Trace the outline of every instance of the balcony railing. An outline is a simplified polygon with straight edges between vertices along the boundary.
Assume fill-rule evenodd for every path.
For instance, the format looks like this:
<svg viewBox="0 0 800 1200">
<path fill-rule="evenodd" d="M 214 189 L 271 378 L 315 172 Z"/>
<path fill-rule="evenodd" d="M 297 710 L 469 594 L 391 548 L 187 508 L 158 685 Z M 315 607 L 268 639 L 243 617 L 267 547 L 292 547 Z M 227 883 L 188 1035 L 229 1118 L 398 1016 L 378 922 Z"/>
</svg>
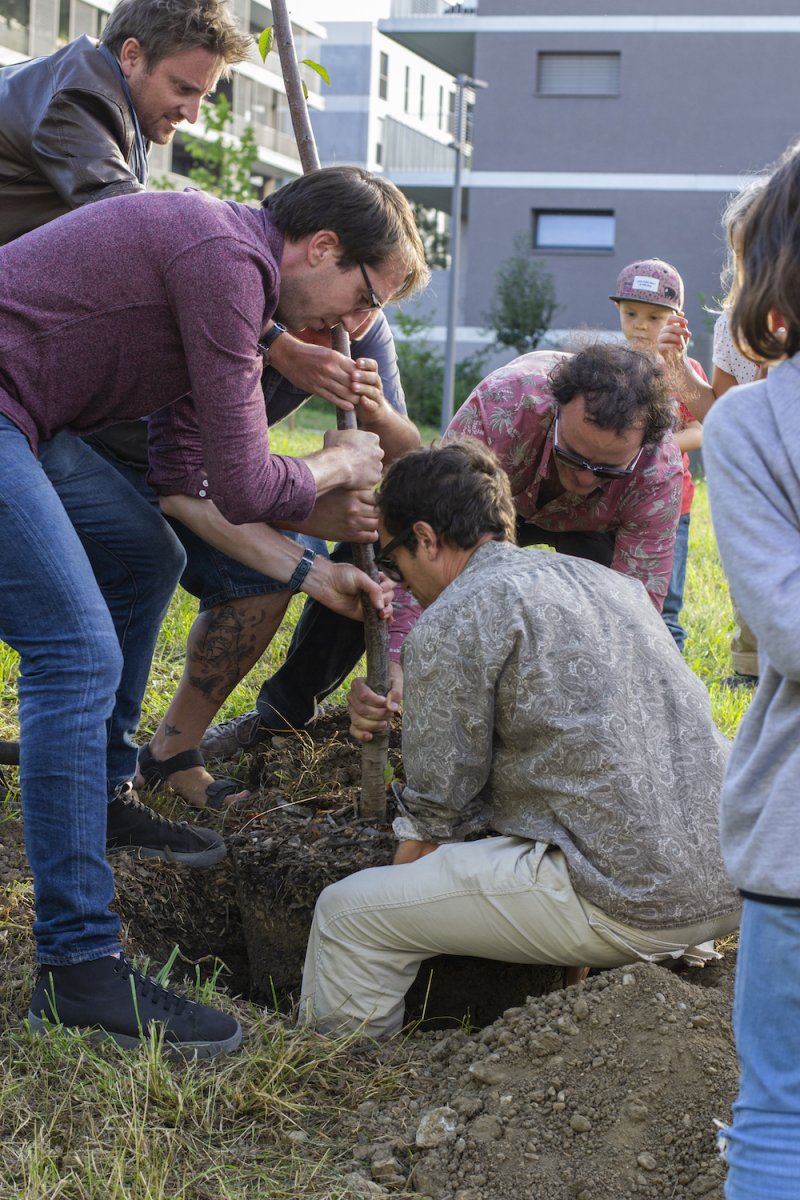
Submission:
<svg viewBox="0 0 800 1200">
<path fill-rule="evenodd" d="M 457 0 L 453 3 L 448 0 L 392 0 L 390 12 L 390 17 L 400 19 L 404 18 L 454 16 L 477 13 L 478 8 L 478 0 Z"/>
</svg>

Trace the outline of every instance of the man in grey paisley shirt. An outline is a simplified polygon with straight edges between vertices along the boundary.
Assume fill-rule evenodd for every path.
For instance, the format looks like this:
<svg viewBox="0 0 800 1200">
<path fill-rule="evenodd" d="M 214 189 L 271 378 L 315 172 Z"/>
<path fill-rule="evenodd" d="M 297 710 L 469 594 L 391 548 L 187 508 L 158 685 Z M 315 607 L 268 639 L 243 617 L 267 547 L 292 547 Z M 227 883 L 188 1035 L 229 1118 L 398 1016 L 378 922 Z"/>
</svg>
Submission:
<svg viewBox="0 0 800 1200">
<path fill-rule="evenodd" d="M 363 870 L 325 889 L 318 900 L 302 980 L 304 1015 L 324 1030 L 361 1030 L 372 1037 L 391 1034 L 402 1026 L 404 997 L 423 959 L 442 953 L 516 962 L 612 967 L 633 961 L 674 958 L 736 928 L 740 903 L 721 862 L 717 829 L 720 788 L 729 744 L 713 725 L 706 689 L 685 664 L 641 583 L 588 561 L 512 545 L 515 514 L 507 479 L 486 447 L 466 440 L 411 452 L 391 466 L 379 495 L 382 566 L 404 582 L 425 610 L 405 643 L 404 785 L 395 785 L 398 813 L 393 826 L 400 843 L 393 866 Z M 354 717 L 353 733 L 365 740 L 386 722 L 387 711 Z"/>
</svg>

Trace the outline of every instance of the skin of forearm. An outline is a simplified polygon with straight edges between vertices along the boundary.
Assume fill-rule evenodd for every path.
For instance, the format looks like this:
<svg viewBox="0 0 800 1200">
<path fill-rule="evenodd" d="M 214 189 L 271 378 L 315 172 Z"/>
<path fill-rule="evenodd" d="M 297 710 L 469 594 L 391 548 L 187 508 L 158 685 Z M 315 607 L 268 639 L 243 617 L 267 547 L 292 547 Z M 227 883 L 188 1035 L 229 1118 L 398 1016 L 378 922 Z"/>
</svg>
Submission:
<svg viewBox="0 0 800 1200">
<path fill-rule="evenodd" d="M 689 425 L 684 429 L 676 432 L 674 436 L 677 444 L 681 452 L 688 453 L 700 448 L 702 444 L 702 426 L 698 425 Z"/>
<path fill-rule="evenodd" d="M 267 524 L 261 523 L 234 525 L 227 521 L 211 501 L 185 496 L 160 497 L 160 505 L 163 513 L 180 521 L 205 541 L 245 565 L 280 581 L 290 579 L 302 554 L 302 547 Z"/>
<path fill-rule="evenodd" d="M 371 424 L 363 423 L 363 428 L 378 435 L 384 454 L 384 467 L 386 467 L 409 450 L 416 449 L 422 444 L 419 432 L 412 421 L 387 405 L 380 418 Z"/>
<path fill-rule="evenodd" d="M 668 376 L 670 386 L 678 397 L 687 407 L 698 421 L 702 421 L 712 406 L 716 398 L 715 394 L 711 386 L 703 381 L 694 371 L 688 362 L 682 360 L 681 367 L 669 369 Z"/>
</svg>

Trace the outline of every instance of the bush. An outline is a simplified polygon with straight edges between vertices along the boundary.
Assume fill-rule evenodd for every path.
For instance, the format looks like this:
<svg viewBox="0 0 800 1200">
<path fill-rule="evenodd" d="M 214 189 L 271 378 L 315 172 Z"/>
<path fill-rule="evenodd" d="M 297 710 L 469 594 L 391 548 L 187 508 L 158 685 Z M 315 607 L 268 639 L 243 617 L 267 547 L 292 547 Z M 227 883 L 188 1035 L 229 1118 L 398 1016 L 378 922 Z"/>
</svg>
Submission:
<svg viewBox="0 0 800 1200">
<path fill-rule="evenodd" d="M 502 263 L 497 273 L 495 291 L 490 307 L 483 317 L 490 331 L 495 335 L 495 346 L 513 348 L 519 356 L 535 350 L 558 308 L 553 277 L 542 264 L 531 257 L 525 235 L 517 235 L 514 240 L 515 253 Z"/>
<path fill-rule="evenodd" d="M 444 385 L 444 355 L 429 340 L 432 321 L 428 318 L 411 315 L 396 309 L 392 314 L 393 322 L 403 336 L 396 339 L 399 370 L 410 417 L 418 424 L 440 426 Z M 454 407 L 459 407 L 485 375 L 490 350 L 479 350 L 457 362 L 455 374 Z"/>
</svg>

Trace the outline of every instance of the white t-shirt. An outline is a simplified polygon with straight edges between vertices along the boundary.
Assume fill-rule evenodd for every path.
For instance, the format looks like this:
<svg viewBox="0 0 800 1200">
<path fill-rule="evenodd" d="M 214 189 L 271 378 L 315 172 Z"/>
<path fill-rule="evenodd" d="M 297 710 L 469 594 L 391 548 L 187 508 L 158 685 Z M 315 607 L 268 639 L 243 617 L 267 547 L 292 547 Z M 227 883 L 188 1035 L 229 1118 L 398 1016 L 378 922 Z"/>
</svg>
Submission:
<svg viewBox="0 0 800 1200">
<path fill-rule="evenodd" d="M 716 321 L 714 330 L 713 365 L 733 376 L 738 384 L 752 383 L 758 379 L 760 370 L 759 364 L 752 362 L 740 352 L 734 343 L 731 333 L 728 312 L 722 312 Z"/>
</svg>

